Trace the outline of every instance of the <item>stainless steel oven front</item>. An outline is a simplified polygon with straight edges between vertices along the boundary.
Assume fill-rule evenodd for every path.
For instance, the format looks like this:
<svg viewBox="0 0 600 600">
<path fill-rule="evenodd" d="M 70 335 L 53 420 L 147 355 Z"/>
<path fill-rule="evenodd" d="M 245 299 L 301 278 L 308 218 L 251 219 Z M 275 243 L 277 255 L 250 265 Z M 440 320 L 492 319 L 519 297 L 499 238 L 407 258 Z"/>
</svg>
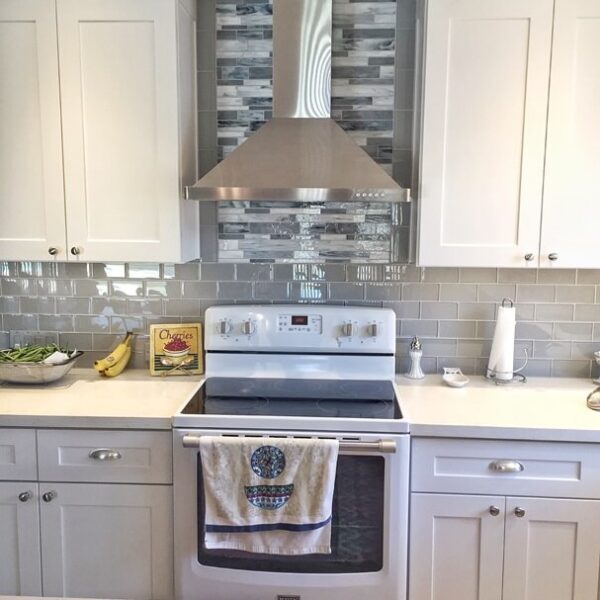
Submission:
<svg viewBox="0 0 600 600">
<path fill-rule="evenodd" d="M 404 600 L 406 593 L 409 445 L 409 437 L 405 434 L 392 434 L 289 431 L 205 429 L 174 429 L 174 491 L 175 583 L 177 600 L 328 600 L 341 597 L 345 600 Z M 337 438 L 341 441 L 337 470 L 332 519 L 332 551 L 331 555 L 276 556 L 208 550 L 203 546 L 203 522 L 204 518 L 201 464 L 198 450 L 190 447 L 189 440 L 202 435 L 241 435 L 279 437 L 292 436 Z"/>
</svg>

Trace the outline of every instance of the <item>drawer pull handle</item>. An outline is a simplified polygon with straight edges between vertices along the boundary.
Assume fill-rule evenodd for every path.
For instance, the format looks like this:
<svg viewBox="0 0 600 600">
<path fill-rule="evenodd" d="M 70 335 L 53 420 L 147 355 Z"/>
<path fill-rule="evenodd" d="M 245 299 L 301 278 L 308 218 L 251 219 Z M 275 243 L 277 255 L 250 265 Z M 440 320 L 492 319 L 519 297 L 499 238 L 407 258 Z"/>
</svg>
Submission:
<svg viewBox="0 0 600 600">
<path fill-rule="evenodd" d="M 514 509 L 514 513 L 516 517 L 520 518 L 524 517 L 526 513 L 525 509 L 518 507 L 517 507 Z"/>
<path fill-rule="evenodd" d="M 493 471 L 499 473 L 515 473 L 524 471 L 524 466 L 520 462 L 512 460 L 497 460 L 490 463 L 489 468 Z"/>
<path fill-rule="evenodd" d="M 31 499 L 33 495 L 31 491 L 25 491 L 18 494 L 18 498 L 20 502 L 26 502 Z"/>
<path fill-rule="evenodd" d="M 42 494 L 42 498 L 44 502 L 48 503 L 52 501 L 53 499 L 57 497 L 57 493 L 55 490 L 51 490 Z"/>
<path fill-rule="evenodd" d="M 499 507 L 492 505 L 491 507 L 490 505 L 489 511 L 490 515 L 494 516 L 498 516 L 500 514 L 500 510 Z"/>
<path fill-rule="evenodd" d="M 109 461 L 121 459 L 122 457 L 121 453 L 117 450 L 105 448 L 99 448 L 89 452 L 89 457 L 92 459 L 102 461 Z"/>
</svg>

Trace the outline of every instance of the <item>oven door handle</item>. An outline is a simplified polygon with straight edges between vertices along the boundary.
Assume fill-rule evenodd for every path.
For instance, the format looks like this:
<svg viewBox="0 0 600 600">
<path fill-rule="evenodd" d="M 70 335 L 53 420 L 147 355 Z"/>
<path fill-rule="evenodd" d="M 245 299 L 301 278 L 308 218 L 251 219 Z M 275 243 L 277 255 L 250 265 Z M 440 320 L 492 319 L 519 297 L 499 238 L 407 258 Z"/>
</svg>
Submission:
<svg viewBox="0 0 600 600">
<path fill-rule="evenodd" d="M 340 452 L 343 453 L 350 451 L 370 452 L 388 454 L 396 453 L 396 441 L 387 439 L 380 439 L 382 440 L 366 441 L 342 440 L 339 443 Z M 190 435 L 184 435 L 182 439 L 182 444 L 184 448 L 199 448 L 201 437 Z"/>
</svg>

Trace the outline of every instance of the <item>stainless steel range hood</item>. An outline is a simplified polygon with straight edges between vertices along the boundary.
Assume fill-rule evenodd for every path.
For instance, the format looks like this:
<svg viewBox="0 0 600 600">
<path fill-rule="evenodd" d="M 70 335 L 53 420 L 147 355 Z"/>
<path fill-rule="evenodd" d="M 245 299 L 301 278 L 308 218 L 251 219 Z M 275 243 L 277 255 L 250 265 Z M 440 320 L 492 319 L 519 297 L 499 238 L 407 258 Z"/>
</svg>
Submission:
<svg viewBox="0 0 600 600">
<path fill-rule="evenodd" d="M 273 110 L 274 118 L 195 184 L 186 188 L 186 198 L 199 201 L 244 200 L 323 202 L 370 201 L 410 202 L 410 190 L 401 187 L 330 118 L 331 78 L 331 28 L 332 0 L 273 0 L 273 85 Z"/>
</svg>

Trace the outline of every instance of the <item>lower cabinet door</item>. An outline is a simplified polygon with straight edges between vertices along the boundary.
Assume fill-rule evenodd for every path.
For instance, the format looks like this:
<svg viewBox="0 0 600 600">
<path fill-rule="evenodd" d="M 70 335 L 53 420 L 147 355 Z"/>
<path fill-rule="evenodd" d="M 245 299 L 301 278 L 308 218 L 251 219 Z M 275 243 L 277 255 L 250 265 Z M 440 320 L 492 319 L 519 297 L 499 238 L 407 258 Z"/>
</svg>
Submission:
<svg viewBox="0 0 600 600">
<path fill-rule="evenodd" d="M 502 600 L 503 545 L 505 502 L 504 497 L 431 494 L 412 493 L 411 500 L 409 590 L 409 600 Z"/>
<path fill-rule="evenodd" d="M 59 484 L 41 482 L 41 528 L 44 596 L 112 598 L 125 598 L 133 600 L 169 600 L 172 596 L 172 487 L 159 485 Z"/>
<path fill-rule="evenodd" d="M 12 595 L 41 596 L 40 530 L 39 524 L 38 485 L 30 482 L 0 482 L 0 595 Z"/>
<path fill-rule="evenodd" d="M 507 497 L 505 569 L 504 574 L 504 598 L 512 600 L 595 600 L 599 598 L 600 538 L 600 501 L 533 498 L 515 498 Z"/>
</svg>

